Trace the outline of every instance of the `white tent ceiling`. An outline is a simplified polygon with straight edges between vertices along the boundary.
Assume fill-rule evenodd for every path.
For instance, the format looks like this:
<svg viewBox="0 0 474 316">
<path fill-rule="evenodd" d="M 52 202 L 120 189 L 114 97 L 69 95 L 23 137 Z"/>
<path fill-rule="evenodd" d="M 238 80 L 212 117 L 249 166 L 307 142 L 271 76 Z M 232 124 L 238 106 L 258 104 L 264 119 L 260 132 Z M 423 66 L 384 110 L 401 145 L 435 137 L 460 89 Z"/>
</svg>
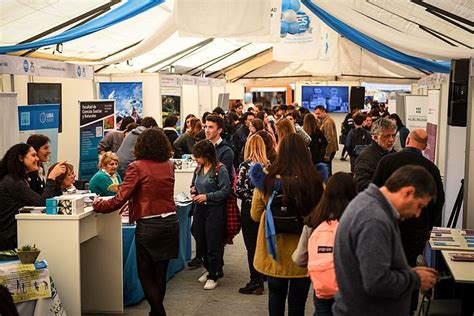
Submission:
<svg viewBox="0 0 474 316">
<path fill-rule="evenodd" d="M 79 61 L 101 61 L 94 68 L 101 73 L 145 72 L 170 71 L 179 74 L 198 74 L 202 72 L 208 75 L 217 76 L 231 70 L 237 65 L 272 48 L 272 43 L 248 43 L 229 38 L 181 37 L 168 24 L 172 17 L 175 1 L 169 0 L 162 4 L 121 23 L 84 37 L 63 43 L 61 47 L 51 46 L 28 52 L 30 57 L 39 56 L 55 59 Z M 472 0 L 455 0 L 451 1 L 433 0 L 392 1 L 380 0 L 355 0 L 319 1 L 313 0 L 315 4 L 330 14 L 367 35 L 385 44 L 410 55 L 428 58 L 446 59 L 472 56 L 474 47 L 473 30 L 474 9 Z M 123 4 L 121 0 L 47 0 L 41 1 L 15 0 L 1 0 L 0 5 L 0 46 L 15 45 L 96 9 L 111 6 L 112 10 Z M 426 72 L 383 59 L 344 39 L 338 44 L 342 75 L 417 78 L 423 76 Z M 317 75 L 321 72 L 316 63 L 285 63 L 268 61 L 248 64 L 253 68 L 243 69 L 231 79 L 280 76 Z M 70 28 L 85 19 L 80 19 L 43 37 L 49 36 Z M 110 60 L 119 59 L 110 66 L 100 65 L 107 56 Z M 135 48 L 136 54 L 133 58 L 121 57 L 131 55 Z M 152 41 L 154 35 L 158 39 Z"/>
</svg>

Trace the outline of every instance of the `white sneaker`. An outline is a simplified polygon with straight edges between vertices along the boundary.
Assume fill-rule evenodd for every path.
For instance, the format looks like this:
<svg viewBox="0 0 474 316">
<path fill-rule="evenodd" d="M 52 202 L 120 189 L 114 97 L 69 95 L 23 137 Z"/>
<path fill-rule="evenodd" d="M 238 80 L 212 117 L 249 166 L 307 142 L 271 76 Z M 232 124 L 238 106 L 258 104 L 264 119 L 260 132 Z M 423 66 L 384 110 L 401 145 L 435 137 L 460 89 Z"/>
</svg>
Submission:
<svg viewBox="0 0 474 316">
<path fill-rule="evenodd" d="M 205 290 L 212 290 L 216 288 L 217 286 L 217 281 L 211 280 L 213 279 L 208 279 L 205 284 L 203 288 Z"/>
<path fill-rule="evenodd" d="M 208 271 L 204 270 L 201 276 L 199 277 L 198 282 L 201 283 L 205 283 L 207 280 L 207 276 L 209 275 Z"/>
</svg>

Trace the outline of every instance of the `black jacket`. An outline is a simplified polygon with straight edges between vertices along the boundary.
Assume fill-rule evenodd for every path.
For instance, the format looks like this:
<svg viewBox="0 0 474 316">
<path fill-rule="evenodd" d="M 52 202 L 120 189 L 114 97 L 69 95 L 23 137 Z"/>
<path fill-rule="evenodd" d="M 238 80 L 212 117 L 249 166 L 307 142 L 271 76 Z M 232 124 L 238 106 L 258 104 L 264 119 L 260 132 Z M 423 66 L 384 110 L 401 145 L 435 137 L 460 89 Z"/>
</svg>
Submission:
<svg viewBox="0 0 474 316">
<path fill-rule="evenodd" d="M 15 216 L 18 212 L 19 209 L 25 206 L 44 206 L 47 198 L 53 197 L 56 188 L 56 184 L 53 180 L 47 179 L 45 187 L 42 195 L 38 194 L 30 188 L 26 182 L 20 179 L 16 179 L 9 175 L 5 175 L 0 181 L 0 251 L 13 249 L 17 247 L 17 228 Z"/>
<path fill-rule="evenodd" d="M 437 192 L 436 199 L 430 202 L 427 207 L 423 209 L 419 218 L 414 218 L 401 222 L 399 225 L 402 233 L 408 233 L 412 236 L 416 236 L 420 237 L 429 238 L 429 232 L 433 226 L 440 226 L 441 222 L 442 209 L 445 201 L 445 195 L 441 176 L 439 170 L 435 164 L 423 156 L 421 151 L 412 147 L 406 147 L 399 152 L 387 155 L 381 159 L 373 176 L 373 183 L 381 187 L 394 171 L 406 165 L 416 165 L 424 167 L 433 177 L 435 181 Z"/>
<path fill-rule="evenodd" d="M 310 142 L 309 147 L 311 154 L 313 164 L 316 165 L 322 162 L 322 157 L 323 157 L 328 143 L 322 132 L 318 128 L 315 132 L 310 135 L 311 139 L 311 144 Z"/>
<path fill-rule="evenodd" d="M 163 129 L 163 131 L 169 140 L 171 145 L 173 145 L 174 142 L 178 137 L 177 131 L 173 129 L 169 129 L 165 128 L 167 129 Z"/>
<path fill-rule="evenodd" d="M 358 192 L 365 190 L 372 181 L 373 175 L 378 164 L 382 157 L 390 153 L 395 152 L 393 149 L 389 152 L 381 147 L 373 140 L 372 143 L 364 149 L 358 157 L 355 163 L 354 170 L 356 183 Z"/>
<path fill-rule="evenodd" d="M 248 127 L 246 125 L 242 124 L 237 130 L 233 136 L 232 137 L 232 145 L 234 152 L 234 168 L 235 166 L 236 170 L 243 161 L 243 155 L 241 155 L 245 146 L 247 138 L 250 132 Z"/>
</svg>

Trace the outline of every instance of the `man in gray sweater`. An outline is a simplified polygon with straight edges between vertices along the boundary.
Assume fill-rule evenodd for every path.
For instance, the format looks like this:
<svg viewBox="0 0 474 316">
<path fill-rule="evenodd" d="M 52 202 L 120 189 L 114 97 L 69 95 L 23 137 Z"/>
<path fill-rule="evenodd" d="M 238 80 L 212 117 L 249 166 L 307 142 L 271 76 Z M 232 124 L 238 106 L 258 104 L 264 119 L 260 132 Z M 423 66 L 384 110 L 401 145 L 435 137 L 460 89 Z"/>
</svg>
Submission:
<svg viewBox="0 0 474 316">
<path fill-rule="evenodd" d="M 417 288 L 425 290 L 433 287 L 436 282 L 437 272 L 431 268 L 423 267 L 410 268 L 404 254 L 397 221 L 419 216 L 422 210 L 436 195 L 436 187 L 432 176 L 423 167 L 408 165 L 395 171 L 380 189 L 372 183 L 349 204 L 342 216 L 338 227 L 335 244 L 334 258 L 336 274 L 339 291 L 336 295 L 333 310 L 334 315 L 408 315 L 410 308 L 410 299 L 412 291 Z"/>
</svg>

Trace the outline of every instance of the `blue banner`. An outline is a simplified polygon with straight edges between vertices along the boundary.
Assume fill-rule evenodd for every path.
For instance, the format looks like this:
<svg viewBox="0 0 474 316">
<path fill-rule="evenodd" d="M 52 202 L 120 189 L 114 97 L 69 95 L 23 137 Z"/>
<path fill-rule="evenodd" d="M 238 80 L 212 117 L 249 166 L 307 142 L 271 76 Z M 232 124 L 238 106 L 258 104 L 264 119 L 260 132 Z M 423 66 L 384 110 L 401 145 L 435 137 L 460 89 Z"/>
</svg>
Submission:
<svg viewBox="0 0 474 316">
<path fill-rule="evenodd" d="M 50 145 L 51 151 L 50 161 L 47 163 L 50 165 L 57 162 L 58 142 L 59 112 L 59 104 L 39 104 L 37 105 L 32 105 L 18 106 L 18 113 L 20 137 L 20 141 L 26 142 L 29 136 L 35 134 L 41 134 L 47 136 L 51 141 Z"/>
<path fill-rule="evenodd" d="M 90 180 L 97 171 L 98 169 L 98 152 L 97 148 L 100 141 L 107 131 L 115 129 L 115 102 L 112 100 L 96 100 L 94 101 L 80 101 L 80 153 L 79 178 L 85 180 Z"/>
</svg>

